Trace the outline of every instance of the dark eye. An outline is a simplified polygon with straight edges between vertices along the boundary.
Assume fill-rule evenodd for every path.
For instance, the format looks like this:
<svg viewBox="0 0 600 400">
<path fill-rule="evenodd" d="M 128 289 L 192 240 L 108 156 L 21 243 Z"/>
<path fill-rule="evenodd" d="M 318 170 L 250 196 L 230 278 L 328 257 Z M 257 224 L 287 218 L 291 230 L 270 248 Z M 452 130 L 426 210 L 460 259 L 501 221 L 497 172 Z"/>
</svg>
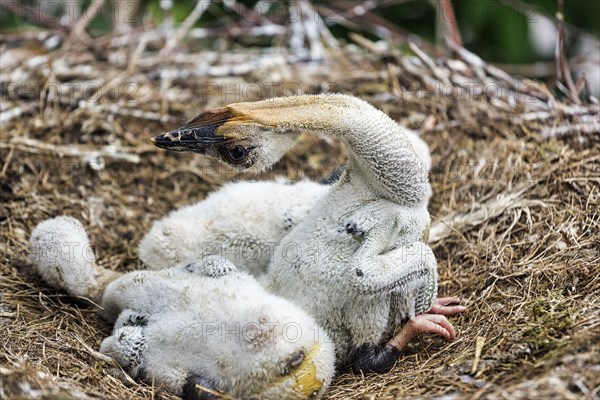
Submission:
<svg viewBox="0 0 600 400">
<path fill-rule="evenodd" d="M 246 156 L 247 152 L 247 151 L 244 147 L 240 146 L 236 146 L 228 150 L 228 155 L 231 160 L 235 162 L 239 162 L 240 161 Z"/>
</svg>

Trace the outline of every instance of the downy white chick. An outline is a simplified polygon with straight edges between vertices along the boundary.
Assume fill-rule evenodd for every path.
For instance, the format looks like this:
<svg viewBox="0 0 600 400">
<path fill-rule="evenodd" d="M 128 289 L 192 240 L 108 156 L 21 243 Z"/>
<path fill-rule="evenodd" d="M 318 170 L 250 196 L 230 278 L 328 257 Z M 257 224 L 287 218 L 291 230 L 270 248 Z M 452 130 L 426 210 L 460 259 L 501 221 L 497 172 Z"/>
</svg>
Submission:
<svg viewBox="0 0 600 400">
<path fill-rule="evenodd" d="M 190 259 L 200 259 L 208 255 L 220 255 L 234 263 L 239 269 L 257 276 L 263 274 L 271 259 L 275 247 L 285 235 L 298 223 L 303 220 L 313 206 L 329 189 L 327 185 L 306 181 L 291 184 L 280 181 L 259 181 L 231 183 L 212 193 L 203 201 L 177 210 L 154 223 L 151 229 L 143 238 L 139 247 L 139 255 L 142 262 L 151 269 L 165 268 Z"/>
<path fill-rule="evenodd" d="M 190 259 L 200 259 L 208 255 L 219 255 L 231 261 L 241 270 L 248 272 L 257 277 L 265 272 L 272 258 L 273 250 L 287 233 L 296 225 L 303 220 L 319 199 L 329 191 L 330 185 L 307 181 L 292 183 L 281 180 L 277 181 L 239 182 L 227 184 L 198 203 L 183 207 L 156 221 L 140 243 L 138 256 L 147 267 L 154 270 L 168 267 Z M 407 135 L 427 170 L 431 168 L 431 159 L 427 145 L 415 132 L 407 131 Z M 324 179 L 326 183 L 336 183 L 340 176 L 335 173 L 331 177 Z"/>
<path fill-rule="evenodd" d="M 431 192 L 425 167 L 403 129 L 386 115 L 362 100 L 349 96 L 335 94 L 278 98 L 250 103 L 238 103 L 201 113 L 180 129 L 154 137 L 153 141 L 158 147 L 178 151 L 192 151 L 215 157 L 239 169 L 256 172 L 270 167 L 292 148 L 300 132 L 327 134 L 339 137 L 347 147 L 350 155 L 347 169 L 337 184 L 315 204 L 305 219 L 287 234 L 276 248 L 266 276 L 267 289 L 292 301 L 316 318 L 334 340 L 339 364 L 351 363 L 356 370 L 384 371 L 391 368 L 403 346 L 415 335 L 430 332 L 452 339 L 455 331 L 445 317 L 463 310 L 455 298 L 437 300 L 437 274 L 435 257 L 426 243 L 430 220 L 426 205 Z"/>
<path fill-rule="evenodd" d="M 326 390 L 334 373 L 334 348 L 327 335 L 306 312 L 284 299 L 268 293 L 247 273 L 239 272 L 231 262 L 215 256 L 157 271 L 138 271 L 121 275 L 97 268 L 87 235 L 80 222 L 70 217 L 58 217 L 41 223 L 35 228 L 30 240 L 31 262 L 48 283 L 71 294 L 88 297 L 101 303 L 104 317 L 115 324 L 113 334 L 102 342 L 101 351 L 113 357 L 133 377 L 164 386 L 187 399 L 216 399 L 221 392 L 234 398 L 255 399 L 299 399 L 318 398 Z M 46 250 L 51 246 L 60 249 L 77 247 L 71 243 L 83 244 L 86 256 L 77 251 L 51 253 Z M 112 280 L 105 289 L 98 282 L 106 283 Z"/>
<path fill-rule="evenodd" d="M 325 332 L 301 309 L 280 297 L 269 294 L 249 274 L 238 272 L 232 262 L 213 255 L 201 261 L 186 263 L 159 271 L 138 271 L 127 274 L 111 283 L 106 290 L 102 302 L 107 317 L 111 319 L 120 314 L 113 335 L 102 342 L 101 351 L 113 356 L 135 376 L 149 381 L 153 379 L 173 389 L 178 394 L 193 398 L 202 392 L 194 387 L 199 385 L 213 391 L 223 392 L 234 398 L 281 399 L 305 399 L 319 396 L 324 392 L 334 373 L 334 349 Z"/>
</svg>

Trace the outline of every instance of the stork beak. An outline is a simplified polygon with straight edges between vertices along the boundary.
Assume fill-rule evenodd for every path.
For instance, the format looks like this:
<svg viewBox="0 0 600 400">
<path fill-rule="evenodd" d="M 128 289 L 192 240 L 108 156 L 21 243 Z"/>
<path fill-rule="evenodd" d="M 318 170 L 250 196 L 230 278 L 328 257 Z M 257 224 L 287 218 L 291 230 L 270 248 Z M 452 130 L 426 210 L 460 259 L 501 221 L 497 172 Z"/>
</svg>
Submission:
<svg viewBox="0 0 600 400">
<path fill-rule="evenodd" d="M 207 154 L 207 150 L 216 144 L 224 142 L 226 138 L 215 134 L 216 126 L 207 125 L 198 127 L 183 127 L 176 130 L 159 135 L 151 139 L 153 144 L 160 148 L 173 151 L 189 151 L 203 154 Z"/>
<path fill-rule="evenodd" d="M 219 127 L 234 118 L 234 113 L 229 109 L 225 107 L 209 110 L 201 113 L 181 127 L 174 131 L 159 135 L 152 139 L 153 144 L 161 148 L 174 151 L 190 151 L 205 154 L 209 153 L 214 146 L 227 140 L 228 139 L 217 133 Z"/>
</svg>

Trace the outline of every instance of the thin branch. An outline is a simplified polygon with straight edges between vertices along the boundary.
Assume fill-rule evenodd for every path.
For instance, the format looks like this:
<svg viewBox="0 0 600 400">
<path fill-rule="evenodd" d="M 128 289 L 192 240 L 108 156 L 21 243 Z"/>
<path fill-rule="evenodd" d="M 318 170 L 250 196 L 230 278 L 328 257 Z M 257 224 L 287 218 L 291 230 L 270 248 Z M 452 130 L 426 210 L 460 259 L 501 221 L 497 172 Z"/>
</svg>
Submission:
<svg viewBox="0 0 600 400">
<path fill-rule="evenodd" d="M 351 19 L 343 18 L 344 9 L 339 9 L 331 10 L 321 5 L 318 9 L 327 12 L 331 11 L 333 15 L 329 16 L 325 21 L 327 25 L 331 25 L 332 23 L 336 23 L 354 30 L 362 29 L 383 39 L 400 40 L 405 43 L 412 41 L 429 53 L 435 55 L 440 55 L 441 51 L 432 44 L 416 35 L 405 30 L 375 13 L 369 10 L 365 9 L 363 14 L 358 17 Z"/>
<path fill-rule="evenodd" d="M 17 15 L 18 16 L 31 21 L 38 24 L 61 31 L 66 31 L 67 27 L 62 24 L 55 19 L 48 17 L 38 10 L 30 8 L 24 5 L 11 0 L 2 0 L 0 3 L 0 7 L 2 7 Z"/>
<path fill-rule="evenodd" d="M 322 43 L 320 39 L 319 27 L 317 22 L 314 18 L 310 18 L 310 4 L 305 0 L 300 0 L 297 4 L 299 5 L 302 17 L 302 23 L 304 27 L 304 32 L 308 41 L 310 49 L 310 56 L 311 60 L 321 60 L 324 56 L 324 52 Z"/>
<path fill-rule="evenodd" d="M 454 232 L 463 233 L 483 224 L 491 219 L 498 217 L 506 211 L 511 209 L 528 207 L 533 206 L 541 206 L 545 208 L 546 204 L 538 200 L 530 200 L 522 198 L 523 194 L 535 184 L 532 183 L 523 185 L 511 192 L 499 194 L 496 198 L 491 199 L 483 203 L 479 203 L 472 206 L 470 210 L 466 211 L 452 213 L 438 219 L 431 224 L 429 243 L 435 243 L 448 237 Z"/>
<path fill-rule="evenodd" d="M 188 34 L 189 37 L 197 39 L 201 39 L 211 37 L 226 37 L 230 38 L 242 36 L 281 36 L 287 34 L 287 28 L 281 25 L 269 24 L 257 26 L 241 26 L 234 29 L 229 29 L 225 27 L 197 28 L 191 29 Z"/>
<path fill-rule="evenodd" d="M 31 31 L 8 33 L 9 34 L 4 33 L 0 34 L 0 43 L 3 43 L 11 45 L 16 45 L 21 42 L 28 41 L 32 41 L 43 42 L 48 39 L 54 36 L 57 36 L 61 38 L 65 35 L 64 31 L 51 30 L 41 31 L 35 30 Z"/>
<path fill-rule="evenodd" d="M 321 36 L 330 48 L 339 51 L 339 44 L 337 40 L 331 32 L 325 23 L 320 13 L 316 13 L 315 16 L 319 30 Z"/>
<path fill-rule="evenodd" d="M 161 49 L 160 54 L 164 56 L 168 55 L 177 45 L 188 33 L 193 26 L 203 15 L 207 8 L 207 3 L 204 1 L 198 1 L 195 8 L 179 27 L 173 36 L 168 39 L 164 47 Z"/>
<path fill-rule="evenodd" d="M 451 0 L 440 0 L 440 17 L 443 21 L 444 26 L 446 31 L 446 37 L 450 38 L 457 46 L 463 47 L 463 42 L 457 23 Z"/>
<path fill-rule="evenodd" d="M 54 145 L 29 138 L 15 137 L 8 143 L 0 143 L 0 148 L 9 148 L 13 147 L 21 151 L 36 154 L 53 154 L 62 157 L 73 157 L 80 158 L 83 163 L 90 164 L 103 165 L 99 158 L 106 158 L 125 161 L 136 164 L 140 163 L 140 156 L 137 154 L 133 154 L 124 148 L 112 145 L 108 145 L 98 149 L 91 149 L 86 147 L 73 144 L 67 145 Z"/>
<path fill-rule="evenodd" d="M 526 85 L 511 76 L 499 68 L 498 68 L 486 63 L 483 59 L 461 46 L 459 46 L 451 40 L 447 40 L 446 42 L 451 49 L 457 54 L 459 58 L 472 67 L 481 82 L 485 82 L 486 80 L 485 74 L 487 73 L 497 79 L 506 82 L 516 92 L 528 95 L 543 101 L 549 101 L 549 94 L 536 89 L 535 85 Z"/>
<path fill-rule="evenodd" d="M 381 0 L 377 1 L 373 0 L 369 0 L 367 1 L 363 1 L 356 5 L 352 6 L 341 13 L 344 18 L 350 19 L 361 16 L 367 11 L 373 10 L 377 8 L 388 7 L 392 5 L 406 3 L 412 0 Z"/>
<path fill-rule="evenodd" d="M 305 48 L 304 39 L 306 36 L 305 27 L 300 18 L 290 18 L 289 24 L 290 34 L 288 40 L 289 46 L 295 54 L 301 57 L 305 52 Z M 292 7 L 296 7 L 298 4 L 290 4 L 288 11 L 289 15 L 291 16 L 293 12 Z"/>
<path fill-rule="evenodd" d="M 567 93 L 573 102 L 581 104 L 576 87 L 573 81 L 569 68 L 565 45 L 565 37 L 564 14 L 563 12 L 564 6 L 563 0 L 557 0 L 557 10 L 556 14 L 558 33 L 558 41 L 556 54 L 557 76 L 557 80 L 566 82 L 568 91 Z"/>
<path fill-rule="evenodd" d="M 99 114 L 104 113 L 108 113 L 146 120 L 157 121 L 162 123 L 178 121 L 178 119 L 171 116 L 149 111 L 145 111 L 137 109 L 125 108 L 117 104 L 108 104 L 104 105 L 100 104 L 93 104 L 82 100 L 79 104 L 79 108 L 86 108 Z"/>
<path fill-rule="evenodd" d="M 579 134 L 584 134 L 589 135 L 596 134 L 600 134 L 600 121 L 591 121 L 586 123 L 572 124 L 563 125 L 556 127 L 550 127 L 543 130 L 540 134 L 543 139 L 558 138 Z"/>
<path fill-rule="evenodd" d="M 511 9 L 516 13 L 520 14 L 528 20 L 534 23 L 538 23 L 537 18 L 547 18 L 551 20 L 554 16 L 552 13 L 547 11 L 540 7 L 523 0 L 498 0 L 498 2 Z M 566 28 L 571 32 L 577 33 L 579 35 L 596 38 L 598 34 L 592 33 L 584 28 L 574 25 L 565 21 L 563 21 Z"/>
<path fill-rule="evenodd" d="M 431 71 L 435 76 L 438 79 L 445 84 L 449 83 L 448 74 L 443 72 L 443 70 L 437 67 L 432 59 L 413 42 L 409 42 L 409 46 L 411 49 L 423 62 Z"/>
<path fill-rule="evenodd" d="M 76 38 L 84 42 L 88 42 L 89 37 L 85 31 L 90 22 L 99 14 L 104 4 L 105 0 L 93 0 L 85 11 L 81 15 L 77 21 L 72 25 L 71 32 L 69 36 L 70 41 Z"/>
</svg>

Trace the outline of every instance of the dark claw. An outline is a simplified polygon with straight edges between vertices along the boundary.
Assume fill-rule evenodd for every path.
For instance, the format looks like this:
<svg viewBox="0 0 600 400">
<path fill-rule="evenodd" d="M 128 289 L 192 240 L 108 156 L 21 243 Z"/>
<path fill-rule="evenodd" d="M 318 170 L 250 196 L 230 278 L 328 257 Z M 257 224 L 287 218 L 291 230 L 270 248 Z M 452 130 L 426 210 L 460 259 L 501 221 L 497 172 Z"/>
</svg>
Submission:
<svg viewBox="0 0 600 400">
<path fill-rule="evenodd" d="M 400 355 L 400 351 L 393 345 L 383 345 L 365 344 L 358 347 L 354 352 L 352 359 L 352 368 L 355 373 L 364 372 L 372 372 L 381 373 L 389 371 L 394 365 Z"/>
</svg>

